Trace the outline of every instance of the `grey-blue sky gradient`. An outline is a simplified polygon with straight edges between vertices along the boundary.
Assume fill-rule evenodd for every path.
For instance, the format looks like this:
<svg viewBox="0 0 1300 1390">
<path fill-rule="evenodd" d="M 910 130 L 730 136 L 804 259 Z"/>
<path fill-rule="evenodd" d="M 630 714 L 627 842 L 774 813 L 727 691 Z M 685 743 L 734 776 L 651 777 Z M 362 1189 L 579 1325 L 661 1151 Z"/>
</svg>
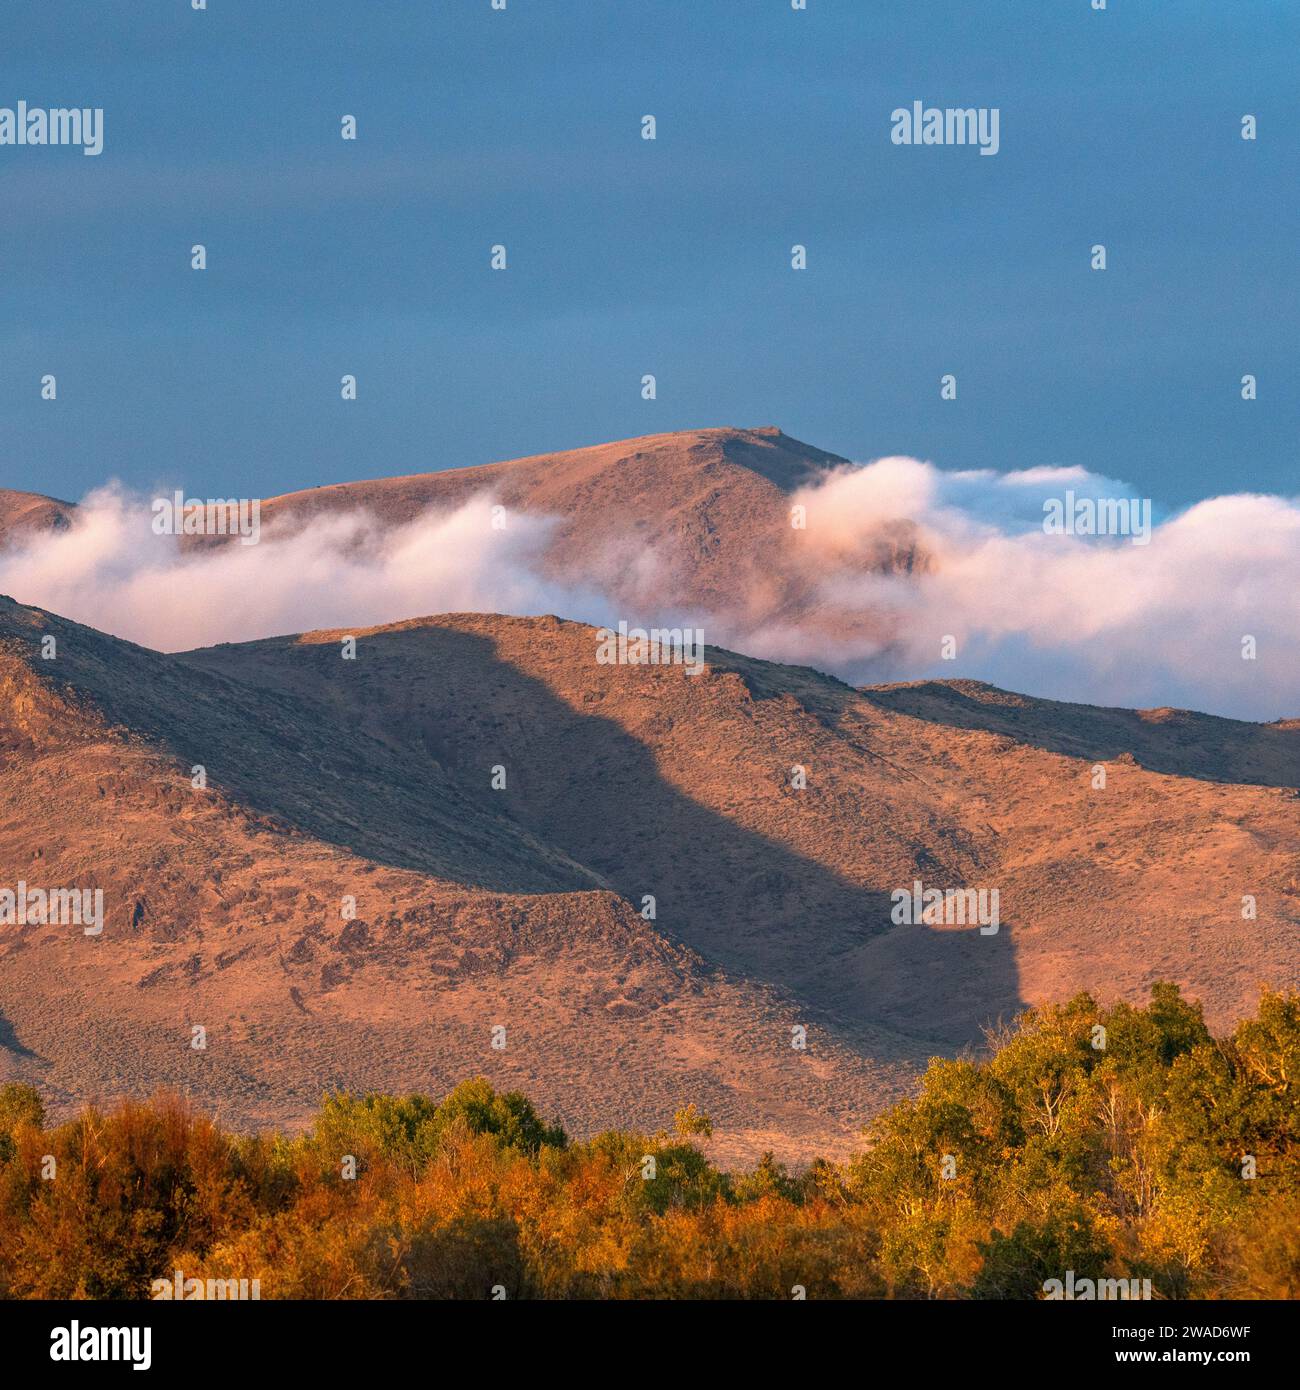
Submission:
<svg viewBox="0 0 1300 1390">
<path fill-rule="evenodd" d="M 75 498 L 112 475 L 140 488 L 173 483 L 199 495 L 267 495 L 330 481 L 438 469 L 695 425 L 769 425 L 858 460 L 903 452 L 951 469 L 1083 465 L 1174 507 L 1217 492 L 1300 492 L 1296 363 L 1300 5 L 1283 0 L 1114 0 L 1100 13 L 1086 0 L 812 0 L 798 13 L 784 0 L 528 0 L 355 4 L 332 0 L 214 0 L 199 14 L 184 0 L 7 0 L 0 23 L 0 104 L 103 106 L 105 152 L 0 147 L 0 400 L 5 484 Z M 1001 152 L 890 144 L 890 111 L 913 102 L 1001 109 Z M 58 375 L 58 402 L 39 399 L 43 373 Z M 494 242 L 508 246 L 508 272 L 488 268 Z M 342 374 L 358 376 L 359 400 L 339 400 Z M 208 246 L 209 270 L 189 269 L 193 243 Z M 958 400 L 939 399 L 942 373 L 958 376 Z M 809 270 L 790 270 L 792 244 L 808 246 Z M 1090 270 L 1089 248 L 1104 242 L 1110 268 Z M 340 140 L 342 114 L 358 117 L 359 139 Z M 1244 373 L 1258 376 L 1259 400 L 1241 401 Z M 1242 114 L 1258 117 L 1259 139 L 1240 139 Z M 658 140 L 639 138 L 643 114 L 656 115 Z M 645 372 L 658 377 L 658 400 L 640 398 Z"/>
</svg>

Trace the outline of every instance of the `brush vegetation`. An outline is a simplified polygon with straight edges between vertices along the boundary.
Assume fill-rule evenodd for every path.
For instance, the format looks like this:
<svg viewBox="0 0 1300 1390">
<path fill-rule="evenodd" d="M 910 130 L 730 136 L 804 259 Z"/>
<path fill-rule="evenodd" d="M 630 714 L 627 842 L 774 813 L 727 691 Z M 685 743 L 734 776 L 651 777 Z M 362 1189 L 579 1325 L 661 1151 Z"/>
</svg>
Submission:
<svg viewBox="0 0 1300 1390">
<path fill-rule="evenodd" d="M 691 1105 L 678 1112 L 673 1128 L 649 1135 L 615 1130 L 578 1143 L 544 1120 L 526 1098 L 471 1079 L 440 1101 L 421 1096 L 329 1094 L 305 1135 L 231 1134 L 174 1095 L 82 1112 L 75 1120 L 47 1127 L 39 1094 L 25 1084 L 0 1087 L 0 1294 L 12 1298 L 146 1298 L 155 1278 L 259 1279 L 262 1298 L 519 1298 L 779 1298 L 1036 1298 L 1049 1278 L 1150 1278 L 1155 1298 L 1291 1298 L 1300 1295 L 1300 995 L 1264 993 L 1256 1015 L 1219 1040 L 1173 985 L 1156 985 L 1148 1006 L 1100 1008 L 1088 995 L 1025 1014 L 979 1059 L 933 1059 L 916 1096 L 880 1115 L 864 1133 L 862 1152 L 844 1165 L 818 1161 L 795 1175 L 766 1155 L 751 1172 L 723 1172 L 706 1157 L 711 1124 Z"/>
</svg>

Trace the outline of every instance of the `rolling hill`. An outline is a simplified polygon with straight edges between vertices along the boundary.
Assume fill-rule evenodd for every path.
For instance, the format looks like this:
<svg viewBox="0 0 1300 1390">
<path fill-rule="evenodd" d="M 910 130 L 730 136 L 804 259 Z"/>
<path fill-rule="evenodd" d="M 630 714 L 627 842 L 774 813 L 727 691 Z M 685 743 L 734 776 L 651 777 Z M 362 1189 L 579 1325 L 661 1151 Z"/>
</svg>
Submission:
<svg viewBox="0 0 1300 1390">
<path fill-rule="evenodd" d="M 441 1091 L 468 1074 L 524 1089 L 579 1134 L 609 1122 L 657 1127 L 689 1099 L 714 1116 L 720 1156 L 745 1159 L 768 1147 L 789 1160 L 843 1151 L 865 1117 L 906 1090 L 929 1055 L 979 1043 L 982 1028 L 1028 1004 L 1085 990 L 1137 1000 L 1157 977 L 1181 982 L 1222 1026 L 1253 1006 L 1259 984 L 1293 985 L 1300 976 L 1299 726 L 1259 726 L 1173 711 L 1109 711 L 1026 698 L 965 681 L 855 689 L 819 673 L 708 648 L 706 669 L 599 664 L 594 629 L 556 618 L 456 614 L 162 655 L 40 611 L 0 600 L 0 882 L 104 889 L 106 930 L 89 938 L 77 926 L 0 925 L 0 1075 L 34 1080 L 63 1103 L 177 1084 L 237 1124 L 301 1122 L 327 1086 Z M 998 889 L 1000 929 L 891 922 L 891 894 L 916 882 Z"/>
</svg>

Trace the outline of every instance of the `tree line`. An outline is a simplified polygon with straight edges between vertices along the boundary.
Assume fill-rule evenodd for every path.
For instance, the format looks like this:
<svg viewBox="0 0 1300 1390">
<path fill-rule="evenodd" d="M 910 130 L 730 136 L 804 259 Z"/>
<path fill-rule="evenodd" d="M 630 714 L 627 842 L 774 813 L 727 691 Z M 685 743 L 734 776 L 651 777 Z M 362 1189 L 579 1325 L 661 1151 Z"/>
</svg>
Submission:
<svg viewBox="0 0 1300 1390">
<path fill-rule="evenodd" d="M 156 1280 L 256 1281 L 262 1298 L 1042 1298 L 1051 1281 L 1146 1280 L 1155 1299 L 1300 1297 L 1300 995 L 1264 992 L 1256 1014 L 1219 1039 L 1174 985 L 1156 984 L 1148 1005 L 1100 1007 L 1089 995 L 1025 1013 L 976 1056 L 932 1060 L 915 1094 L 872 1120 L 853 1159 L 790 1171 L 767 1154 L 750 1171 L 726 1172 L 707 1158 L 710 1121 L 689 1104 L 657 1134 L 612 1130 L 580 1143 L 545 1121 L 527 1098 L 472 1078 L 444 1097 L 329 1094 L 304 1135 L 231 1133 L 174 1094 L 85 1110 L 67 1123 L 47 1125 L 40 1093 L 21 1083 L 0 1087 L 0 1297 L 148 1298 Z"/>
</svg>

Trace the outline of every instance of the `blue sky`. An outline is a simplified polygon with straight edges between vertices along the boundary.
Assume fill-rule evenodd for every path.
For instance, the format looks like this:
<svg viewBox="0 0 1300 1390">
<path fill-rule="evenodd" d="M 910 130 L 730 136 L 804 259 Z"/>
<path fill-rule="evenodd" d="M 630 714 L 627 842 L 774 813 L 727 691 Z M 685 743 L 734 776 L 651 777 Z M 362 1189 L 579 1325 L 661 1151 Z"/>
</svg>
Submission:
<svg viewBox="0 0 1300 1390">
<path fill-rule="evenodd" d="M 0 147 L 0 484 L 74 497 L 113 475 L 137 486 L 178 485 L 197 495 L 266 495 L 320 483 L 450 467 L 675 428 L 767 424 L 856 460 L 903 452 L 951 469 L 1076 465 L 1126 481 L 1170 507 L 1229 490 L 1300 492 L 1297 273 L 1300 5 L 1283 0 L 1114 0 L 1100 13 L 1086 0 L 813 0 L 799 13 L 785 0 L 530 0 L 357 4 L 331 0 L 212 0 L 203 14 L 183 0 L 7 0 L 0 18 L 0 103 L 105 107 L 105 152 Z M 1001 151 L 891 145 L 890 111 L 911 103 L 1000 108 Z M 38 398 L 43 373 L 58 375 L 58 402 Z M 490 271 L 489 247 L 507 245 L 509 270 Z M 208 246 L 209 270 L 189 269 L 192 243 Z M 358 376 L 359 400 L 339 400 L 342 374 Z M 357 142 L 338 138 L 343 113 L 358 117 Z M 790 270 L 792 244 L 808 246 L 809 269 Z M 943 373 L 958 376 L 957 401 L 939 399 Z M 1093 243 L 1107 245 L 1109 269 L 1089 269 Z M 1258 141 L 1240 139 L 1242 114 L 1258 117 Z M 1242 402 L 1239 381 L 1258 377 L 1259 400 Z M 644 113 L 656 115 L 658 140 L 639 138 Z M 645 372 L 657 376 L 658 400 L 640 397 Z"/>
</svg>

